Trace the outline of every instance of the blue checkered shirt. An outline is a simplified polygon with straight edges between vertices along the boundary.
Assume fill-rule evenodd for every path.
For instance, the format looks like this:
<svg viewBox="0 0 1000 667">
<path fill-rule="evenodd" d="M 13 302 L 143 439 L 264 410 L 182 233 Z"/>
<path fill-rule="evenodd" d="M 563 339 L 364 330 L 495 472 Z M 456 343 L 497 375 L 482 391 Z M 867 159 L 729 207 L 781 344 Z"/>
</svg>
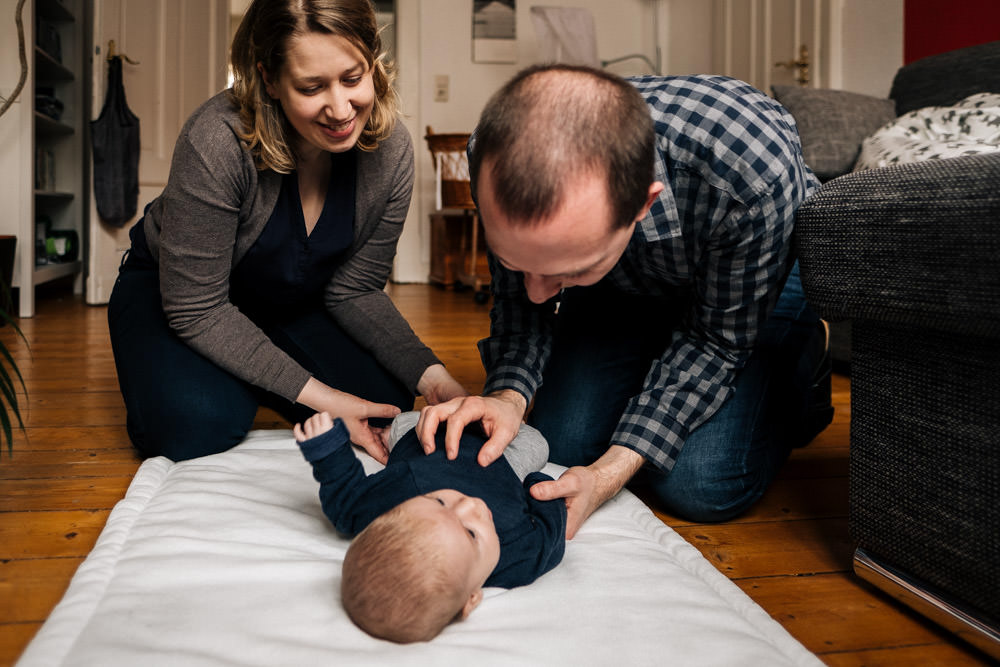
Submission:
<svg viewBox="0 0 1000 667">
<path fill-rule="evenodd" d="M 796 209 L 819 185 L 803 161 L 799 137 L 791 115 L 771 98 L 743 82 L 719 76 L 643 77 L 631 81 L 647 101 L 657 131 L 655 179 L 667 186 L 641 222 L 616 267 L 602 280 L 627 293 L 660 296 L 675 294 L 680 286 L 694 295 L 680 328 L 670 334 L 663 355 L 652 362 L 640 393 L 630 399 L 610 442 L 635 450 L 660 469 L 670 471 L 689 433 L 718 411 L 731 393 L 735 372 L 747 361 L 761 326 L 777 300 L 790 264 L 790 241 Z M 495 300 L 491 315 L 491 335 L 478 344 L 488 378 L 483 393 L 512 388 L 530 401 L 540 384 L 551 345 L 550 303 L 546 309 L 530 303 L 524 293 L 522 275 L 505 269 L 491 257 L 492 284 Z"/>
</svg>

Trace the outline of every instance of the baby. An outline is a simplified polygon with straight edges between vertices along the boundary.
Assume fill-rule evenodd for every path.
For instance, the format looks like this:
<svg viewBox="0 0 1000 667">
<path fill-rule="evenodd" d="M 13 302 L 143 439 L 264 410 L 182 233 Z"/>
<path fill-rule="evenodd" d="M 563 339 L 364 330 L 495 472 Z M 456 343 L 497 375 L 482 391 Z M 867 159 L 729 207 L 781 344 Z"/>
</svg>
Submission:
<svg viewBox="0 0 1000 667">
<path fill-rule="evenodd" d="M 319 483 L 322 508 L 339 532 L 356 537 L 348 549 L 343 566 L 341 597 L 351 621 L 373 636 L 401 643 L 430 640 L 452 621 L 465 619 L 482 599 L 484 585 L 508 588 L 529 584 L 561 561 L 565 546 L 566 508 L 563 500 L 537 501 L 527 491 L 535 483 L 552 478 L 540 472 L 548 457 L 548 445 L 538 431 L 525 425 L 500 458 L 484 468 L 475 460 L 485 438 L 468 430 L 463 433 L 457 459 L 446 459 L 442 428 L 435 451 L 426 456 L 413 429 L 420 413 L 410 412 L 397 416 L 390 430 L 388 463 L 384 469 L 367 477 L 351 447 L 345 425 L 321 412 L 294 428 L 295 436 Z"/>
</svg>

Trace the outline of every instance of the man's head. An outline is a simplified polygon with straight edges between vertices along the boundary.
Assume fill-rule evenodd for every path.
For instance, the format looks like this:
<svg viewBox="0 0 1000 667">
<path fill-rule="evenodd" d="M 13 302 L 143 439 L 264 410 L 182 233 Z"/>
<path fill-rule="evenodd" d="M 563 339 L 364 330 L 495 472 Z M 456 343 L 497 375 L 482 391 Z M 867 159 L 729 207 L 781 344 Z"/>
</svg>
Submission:
<svg viewBox="0 0 1000 667">
<path fill-rule="evenodd" d="M 343 568 L 341 595 L 345 610 L 356 624 L 371 635 L 400 643 L 430 640 L 452 621 L 465 619 L 482 599 L 482 587 L 499 560 L 499 541 L 490 511 L 483 501 L 448 488 L 409 499 L 376 519 L 355 538 L 347 552 Z"/>
<path fill-rule="evenodd" d="M 648 108 L 635 88 L 619 77 L 595 69 L 557 65 L 530 68 L 521 72 L 490 99 L 481 116 L 470 155 L 470 172 L 489 246 L 501 264 L 523 273 L 530 300 L 540 302 L 555 295 L 561 287 L 594 284 L 612 269 L 628 243 L 637 220 L 642 218 L 663 186 L 653 181 L 654 131 Z"/>
</svg>

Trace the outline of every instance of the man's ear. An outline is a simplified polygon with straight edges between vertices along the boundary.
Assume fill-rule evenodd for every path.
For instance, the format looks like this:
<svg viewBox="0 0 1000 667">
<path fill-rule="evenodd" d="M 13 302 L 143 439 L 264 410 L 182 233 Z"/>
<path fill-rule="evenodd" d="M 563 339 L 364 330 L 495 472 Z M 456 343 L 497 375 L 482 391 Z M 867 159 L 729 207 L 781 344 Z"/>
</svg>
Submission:
<svg viewBox="0 0 1000 667">
<path fill-rule="evenodd" d="M 268 95 L 273 98 L 278 98 L 273 88 L 272 82 L 270 80 L 268 75 L 261 62 L 257 62 L 256 66 L 263 80 L 265 85 L 265 89 Z"/>
<path fill-rule="evenodd" d="M 649 210 L 660 194 L 665 188 L 664 184 L 658 181 L 654 181 L 648 188 L 646 201 L 643 207 L 635 219 L 635 223 L 641 220 L 645 217 Z"/>
<path fill-rule="evenodd" d="M 470 595 L 462 609 L 460 617 L 462 620 L 466 619 L 482 600 L 483 596 L 482 588 L 479 588 Z"/>
</svg>

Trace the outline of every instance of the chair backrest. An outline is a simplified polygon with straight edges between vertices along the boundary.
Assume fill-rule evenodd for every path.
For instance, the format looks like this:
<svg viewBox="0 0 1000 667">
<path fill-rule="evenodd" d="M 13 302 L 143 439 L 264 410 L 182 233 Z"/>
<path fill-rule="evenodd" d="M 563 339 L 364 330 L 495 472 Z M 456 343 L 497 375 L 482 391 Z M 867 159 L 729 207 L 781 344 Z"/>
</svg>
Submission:
<svg viewBox="0 0 1000 667">
<path fill-rule="evenodd" d="M 950 106 L 970 95 L 983 92 L 1000 93 L 1000 40 L 934 55 L 909 63 L 898 70 L 893 81 L 889 97 L 895 101 L 897 116 L 928 106 Z"/>
<path fill-rule="evenodd" d="M 427 125 L 425 137 L 435 165 L 435 176 L 437 196 L 436 208 L 451 208 L 474 209 L 476 206 L 471 193 L 469 169 L 466 151 L 469 133 L 434 133 L 431 127 Z"/>
</svg>

